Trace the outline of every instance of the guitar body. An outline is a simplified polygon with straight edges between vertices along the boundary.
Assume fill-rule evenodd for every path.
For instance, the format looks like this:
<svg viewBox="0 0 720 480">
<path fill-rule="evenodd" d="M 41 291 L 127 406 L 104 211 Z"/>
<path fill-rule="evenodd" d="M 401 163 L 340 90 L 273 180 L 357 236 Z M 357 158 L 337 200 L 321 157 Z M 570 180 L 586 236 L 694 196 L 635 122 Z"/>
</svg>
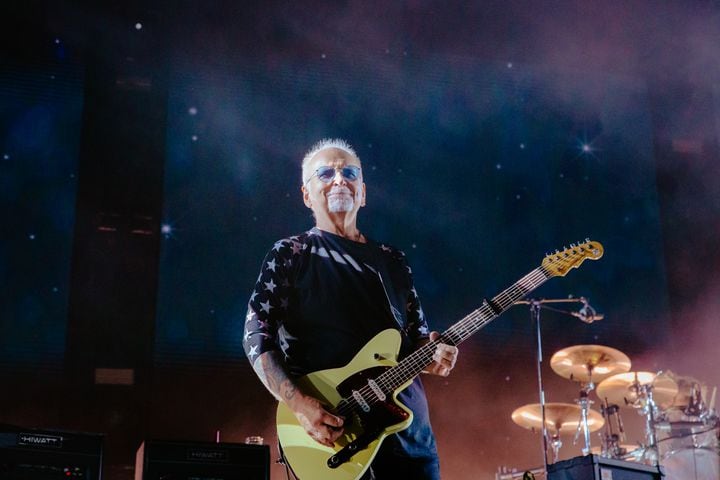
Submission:
<svg viewBox="0 0 720 480">
<path fill-rule="evenodd" d="M 295 474 L 301 480 L 356 480 L 367 470 L 383 440 L 389 435 L 407 428 L 412 421 L 412 412 L 397 400 L 397 394 L 411 384 L 412 379 L 402 385 L 383 401 L 373 404 L 368 412 L 358 411 L 346 416 L 343 435 L 337 440 L 333 449 L 318 443 L 310 437 L 284 402 L 279 403 L 276 417 L 278 438 L 287 461 Z M 367 385 L 368 379 L 376 377 L 384 371 L 396 365 L 401 341 L 400 333 L 392 328 L 379 333 L 362 348 L 346 366 L 311 373 L 298 380 L 301 389 L 308 394 L 314 396 L 333 409 L 346 397 L 352 397 L 352 391 Z M 334 468 L 328 467 L 328 459 L 354 441 L 361 446 L 350 458 Z"/>
</svg>

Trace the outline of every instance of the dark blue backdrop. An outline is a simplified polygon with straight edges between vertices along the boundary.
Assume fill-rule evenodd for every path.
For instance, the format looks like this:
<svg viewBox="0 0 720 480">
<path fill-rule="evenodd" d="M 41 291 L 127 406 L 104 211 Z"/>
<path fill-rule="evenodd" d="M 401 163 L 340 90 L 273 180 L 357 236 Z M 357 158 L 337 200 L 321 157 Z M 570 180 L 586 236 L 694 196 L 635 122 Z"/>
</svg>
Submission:
<svg viewBox="0 0 720 480">
<path fill-rule="evenodd" d="M 388 60 L 381 57 L 361 61 L 339 58 L 275 65 L 249 61 L 200 69 L 182 64 L 175 65 L 171 81 L 165 219 L 171 230 L 163 244 L 156 353 L 160 363 L 204 363 L 227 366 L 243 360 L 240 339 L 247 298 L 264 254 L 276 239 L 310 228 L 313 218 L 301 202 L 299 164 L 305 149 L 320 137 L 347 137 L 363 160 L 369 205 L 361 211 L 359 225 L 366 235 L 398 245 L 408 254 L 421 298 L 434 328 L 443 329 L 540 263 L 545 252 L 588 237 L 605 244 L 605 257 L 543 287 L 537 294 L 546 297 L 588 296 L 608 318 L 589 327 L 566 318 L 563 328 L 548 333 L 558 342 L 600 342 L 636 352 L 666 339 L 668 314 L 650 121 L 644 82 L 629 76 L 552 72 L 523 65 L 486 65 L 467 57 Z M 524 310 L 497 321 L 475 340 L 488 355 L 496 355 L 506 341 L 532 346 L 532 340 L 518 335 L 526 320 Z"/>
</svg>

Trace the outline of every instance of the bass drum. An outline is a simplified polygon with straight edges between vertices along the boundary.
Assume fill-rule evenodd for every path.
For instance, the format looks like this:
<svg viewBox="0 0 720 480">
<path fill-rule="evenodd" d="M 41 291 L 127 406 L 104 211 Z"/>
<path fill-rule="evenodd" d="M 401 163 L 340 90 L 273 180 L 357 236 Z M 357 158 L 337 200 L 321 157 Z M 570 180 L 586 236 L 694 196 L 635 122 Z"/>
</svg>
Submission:
<svg viewBox="0 0 720 480">
<path fill-rule="evenodd" d="M 716 421 L 711 423 L 701 421 L 696 417 L 691 417 L 683 415 L 676 415 L 673 421 L 669 421 L 669 428 L 658 434 L 658 450 L 660 463 L 665 469 L 667 480 L 720 480 L 720 446 L 719 442 L 720 428 Z"/>
</svg>

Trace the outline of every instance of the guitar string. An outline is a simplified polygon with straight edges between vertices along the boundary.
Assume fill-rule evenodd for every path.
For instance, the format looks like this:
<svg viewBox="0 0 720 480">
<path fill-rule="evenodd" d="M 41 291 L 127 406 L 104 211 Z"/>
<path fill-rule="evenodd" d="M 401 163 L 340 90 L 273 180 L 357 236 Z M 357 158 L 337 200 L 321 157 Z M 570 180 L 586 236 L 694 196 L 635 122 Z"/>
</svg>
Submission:
<svg viewBox="0 0 720 480">
<path fill-rule="evenodd" d="M 384 393 L 390 393 L 403 383 L 418 374 L 429 362 L 424 359 L 431 355 L 440 341 L 436 340 L 425 345 L 406 358 L 399 364 L 380 375 L 374 380 Z M 439 340 L 446 339 L 455 344 L 459 344 L 473 334 L 486 323 L 498 316 L 487 303 L 471 313 L 444 332 Z M 493 303 L 500 306 L 500 313 L 510 306 L 516 299 L 520 298 L 539 286 L 550 277 L 544 267 L 540 267 L 524 277 L 494 298 Z M 374 404 L 381 400 L 378 395 L 369 385 L 361 388 L 358 392 L 368 404 Z M 339 403 L 345 402 L 337 411 L 342 415 L 350 413 L 347 409 L 354 409 L 352 402 L 355 398 L 349 397 Z M 530 288 L 523 284 L 530 283 Z M 467 328 L 470 323 L 472 328 Z"/>
<path fill-rule="evenodd" d="M 441 339 L 445 338 L 456 344 L 460 343 L 473 334 L 486 323 L 501 313 L 516 300 L 523 297 L 553 276 L 543 264 L 525 276 L 495 297 L 492 301 L 495 305 L 500 305 L 500 311 L 496 314 L 492 312 L 487 312 L 487 304 L 469 315 L 442 334 Z M 575 262 L 588 257 L 588 252 L 597 253 L 596 247 L 590 241 L 581 245 L 573 246 L 571 252 L 566 251 L 547 257 L 550 263 L 557 262 L 567 269 Z M 414 367 L 409 378 L 419 373 L 429 362 L 423 359 L 425 350 L 419 350 L 395 367 L 405 367 L 409 364 Z M 407 375 L 401 375 L 404 369 L 394 367 L 380 376 L 392 377 L 395 370 L 401 378 L 409 379 Z M 490 313 L 490 317 L 477 324 L 476 319 Z M 403 382 L 396 382 L 388 385 L 392 391 Z M 438 342 L 430 344 L 428 350 L 432 351 Z M 466 330 L 467 323 L 473 323 L 470 330 Z M 458 340 L 453 339 L 454 334 L 458 336 Z"/>
<path fill-rule="evenodd" d="M 496 314 L 487 302 L 442 333 L 440 339 L 428 343 L 411 354 L 398 364 L 377 377 L 375 383 L 385 395 L 391 394 L 395 389 L 418 374 L 430 363 L 426 359 L 430 357 L 441 340 L 450 340 L 452 344 L 457 345 L 475 333 L 486 324 L 495 318 L 517 300 L 538 287 L 551 277 L 545 267 L 541 266 L 526 275 L 492 299 L 492 303 L 498 306 L 500 311 Z M 358 407 L 353 402 L 358 403 L 353 397 L 345 397 L 338 403 L 339 407 L 336 411 L 339 415 L 346 416 Z M 379 396 L 368 384 L 357 391 L 367 403 L 371 405 L 381 401 Z"/>
<path fill-rule="evenodd" d="M 430 363 L 428 359 L 441 340 L 446 339 L 457 345 L 475 333 L 487 323 L 497 317 L 514 302 L 540 286 L 552 276 L 543 264 L 531 272 L 492 299 L 492 303 L 500 307 L 497 314 L 487 302 L 482 306 L 471 313 L 445 331 L 438 340 L 430 342 L 414 352 L 398 364 L 384 372 L 375 379 L 377 385 L 381 390 L 383 397 L 391 393 L 404 382 L 409 380 L 420 373 Z M 558 253 L 554 255 L 556 261 L 566 264 L 566 268 L 579 258 L 571 258 L 578 255 L 587 258 L 587 254 L 581 253 L 586 250 L 589 252 L 596 248 L 591 242 L 573 247 L 571 256 L 566 250 L 563 254 Z M 374 404 L 381 400 L 376 391 L 369 384 L 356 391 L 367 404 Z M 338 413 L 346 414 L 356 408 L 352 403 L 353 398 L 347 397 L 342 399 L 339 403 Z M 548 256 L 549 261 L 553 263 L 553 256 Z M 465 328 L 470 324 L 470 329 Z M 457 334 L 457 340 L 453 338 Z"/>
<path fill-rule="evenodd" d="M 402 384 L 417 375 L 430 363 L 427 359 L 431 357 L 438 344 L 444 339 L 456 344 L 460 343 L 478 330 L 485 324 L 497 317 L 495 313 L 489 306 L 485 305 L 472 313 L 467 317 L 447 331 L 443 333 L 440 339 L 429 343 L 417 350 L 412 356 L 407 357 L 404 361 L 380 375 L 375 380 L 377 385 L 381 390 L 383 394 L 389 394 Z M 363 387 L 357 392 L 368 405 L 372 405 L 382 400 L 369 385 Z M 344 404 L 338 410 L 339 414 L 346 415 L 358 406 L 358 402 L 354 398 L 350 397 L 344 400 Z M 527 294 L 525 290 L 518 290 L 521 295 Z M 504 304 L 503 309 L 509 306 Z M 506 300 L 502 299 L 503 305 Z M 468 324 L 472 325 L 469 329 Z"/>
<path fill-rule="evenodd" d="M 490 305 L 486 303 L 481 307 L 450 328 L 442 334 L 441 339 L 446 339 L 455 344 L 459 344 L 475 332 L 487 322 L 497 316 Z M 540 271 L 533 271 L 515 284 L 496 296 L 493 302 L 500 307 L 500 314 L 518 298 L 523 296 L 533 289 L 538 287 L 547 277 Z M 433 351 L 438 342 L 434 342 L 427 348 L 428 352 L 421 351 L 410 356 L 403 362 L 407 366 L 414 367 L 410 370 L 414 375 L 426 366 L 426 354 Z M 394 372 L 385 372 L 384 380 L 398 380 L 398 375 Z M 402 372 L 397 372 L 402 380 Z M 530 289 L 526 284 L 530 282 Z M 397 381 L 394 386 L 399 386 Z M 535 283 L 540 279 L 540 283 Z"/>
<path fill-rule="evenodd" d="M 384 396 L 391 393 L 404 382 L 416 376 L 430 363 L 427 359 L 432 353 L 442 339 L 446 339 L 457 345 L 475 333 L 486 324 L 498 316 L 518 299 L 522 298 L 530 292 L 537 288 L 553 276 L 543 264 L 491 299 L 492 303 L 499 306 L 499 312 L 495 312 L 487 302 L 442 333 L 440 339 L 428 343 L 414 352 L 405 359 L 376 378 L 376 384 L 381 390 Z M 564 263 L 566 269 L 571 266 L 574 261 L 588 257 L 583 251 L 596 252 L 596 248 L 591 242 L 573 247 L 571 256 L 567 251 L 546 257 L 552 264 L 553 256 L 557 262 Z M 381 400 L 377 393 L 368 385 L 361 388 L 358 392 L 366 403 L 374 404 Z M 349 397 L 341 399 L 337 412 L 342 415 L 347 415 L 357 408 L 352 402 L 354 398 Z M 451 336 L 458 335 L 457 341 Z M 471 323 L 469 331 L 465 328 Z M 375 398 L 364 398 L 368 395 Z M 530 283 L 529 289 L 525 283 Z M 408 366 L 414 367 L 409 371 Z M 581 257 L 571 258 L 578 255 Z"/>
</svg>

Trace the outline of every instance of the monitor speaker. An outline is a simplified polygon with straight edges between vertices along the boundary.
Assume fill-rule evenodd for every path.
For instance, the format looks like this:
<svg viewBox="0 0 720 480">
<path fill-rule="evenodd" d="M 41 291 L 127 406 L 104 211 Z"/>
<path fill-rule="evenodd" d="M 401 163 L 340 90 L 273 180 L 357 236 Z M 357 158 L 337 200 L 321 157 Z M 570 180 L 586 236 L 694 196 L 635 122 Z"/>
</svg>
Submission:
<svg viewBox="0 0 720 480">
<path fill-rule="evenodd" d="M 645 465 L 637 463 L 605 458 L 597 455 L 589 455 L 572 458 L 568 460 L 557 462 L 548 466 L 547 480 L 661 480 L 665 477 L 662 467 Z"/>
<path fill-rule="evenodd" d="M 102 468 L 103 436 L 98 434 L 48 430 L 32 429 L 8 425 L 0 425 L 0 479 L 9 480 L 101 480 Z"/>
<path fill-rule="evenodd" d="M 152 440 L 144 442 L 137 451 L 135 473 L 135 480 L 270 480 L 270 450 L 268 445 L 172 441 L 161 441 Z"/>
</svg>

